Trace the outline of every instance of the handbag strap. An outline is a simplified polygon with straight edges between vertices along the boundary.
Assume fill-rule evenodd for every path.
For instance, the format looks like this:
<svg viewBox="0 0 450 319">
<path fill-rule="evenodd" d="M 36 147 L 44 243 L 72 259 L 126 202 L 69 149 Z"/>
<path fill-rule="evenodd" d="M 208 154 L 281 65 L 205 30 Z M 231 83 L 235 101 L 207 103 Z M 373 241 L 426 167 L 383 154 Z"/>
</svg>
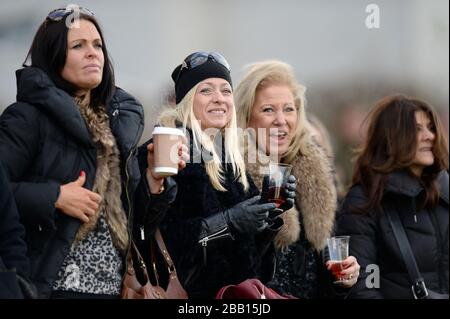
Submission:
<svg viewBox="0 0 450 319">
<path fill-rule="evenodd" d="M 168 268 L 168 271 L 170 276 L 175 275 L 176 277 L 176 270 L 173 262 L 169 254 L 166 246 L 163 239 L 159 228 L 157 228 L 155 234 L 155 239 L 157 243 L 158 247 L 161 252 L 163 256 L 163 258 Z"/>
<path fill-rule="evenodd" d="M 394 236 L 400 249 L 405 265 L 407 269 L 410 280 L 412 284 L 411 288 L 415 299 L 424 299 L 428 296 L 428 292 L 423 278 L 420 273 L 414 256 L 409 242 L 399 216 L 396 210 L 391 210 L 388 212 L 387 210 L 385 213 L 393 231 Z"/>
<path fill-rule="evenodd" d="M 134 270 L 133 255 L 136 256 L 139 266 L 143 274 L 144 278 L 148 283 L 149 279 L 149 278 L 146 265 L 143 258 L 139 252 L 139 251 L 134 241 L 135 240 L 131 240 L 131 246 L 129 251 L 128 252 L 127 257 L 127 261 L 128 267 L 129 267 Z"/>
</svg>

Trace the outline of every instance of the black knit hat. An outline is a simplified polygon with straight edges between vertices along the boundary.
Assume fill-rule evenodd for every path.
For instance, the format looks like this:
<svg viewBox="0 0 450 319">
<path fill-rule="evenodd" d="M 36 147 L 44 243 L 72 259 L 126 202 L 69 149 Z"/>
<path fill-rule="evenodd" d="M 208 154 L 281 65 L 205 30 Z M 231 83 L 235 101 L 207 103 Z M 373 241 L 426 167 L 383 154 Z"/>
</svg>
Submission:
<svg viewBox="0 0 450 319">
<path fill-rule="evenodd" d="M 186 62 L 184 62 L 176 67 L 171 76 L 175 83 L 176 103 L 177 105 L 184 97 L 195 85 L 204 80 L 210 78 L 221 78 L 227 80 L 232 87 L 230 71 L 224 64 L 215 61 L 214 56 L 209 56 L 205 62 L 194 67 L 190 67 Z M 195 54 L 195 52 L 186 58 L 185 61 Z"/>
</svg>

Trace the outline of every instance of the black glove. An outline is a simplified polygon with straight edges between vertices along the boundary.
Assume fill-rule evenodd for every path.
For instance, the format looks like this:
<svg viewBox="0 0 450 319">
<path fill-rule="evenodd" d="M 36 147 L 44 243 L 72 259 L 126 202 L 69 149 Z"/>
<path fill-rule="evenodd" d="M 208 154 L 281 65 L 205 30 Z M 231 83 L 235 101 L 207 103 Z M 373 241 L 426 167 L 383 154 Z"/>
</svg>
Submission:
<svg viewBox="0 0 450 319">
<path fill-rule="evenodd" d="M 268 216 L 268 212 L 276 207 L 274 203 L 260 203 L 260 196 L 255 196 L 228 209 L 223 212 L 224 217 L 231 229 L 240 234 L 254 234 L 264 229 L 267 225 L 266 220 Z"/>
<path fill-rule="evenodd" d="M 296 194 L 296 188 L 297 184 L 296 183 L 296 179 L 294 175 L 289 175 L 287 181 L 283 187 L 284 196 L 286 200 L 283 204 L 281 204 L 279 208 L 283 210 L 284 211 L 286 211 L 290 209 L 294 206 Z"/>
</svg>

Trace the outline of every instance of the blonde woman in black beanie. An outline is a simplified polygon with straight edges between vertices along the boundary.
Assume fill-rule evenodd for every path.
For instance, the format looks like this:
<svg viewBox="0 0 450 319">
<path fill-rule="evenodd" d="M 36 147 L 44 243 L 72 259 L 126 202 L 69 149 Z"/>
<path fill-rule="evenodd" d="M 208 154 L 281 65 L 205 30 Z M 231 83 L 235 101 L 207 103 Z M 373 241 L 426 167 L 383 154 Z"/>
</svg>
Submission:
<svg viewBox="0 0 450 319">
<path fill-rule="evenodd" d="M 259 191 L 245 171 L 245 165 L 239 149 L 232 84 L 229 65 L 223 56 L 214 52 L 197 52 L 188 56 L 172 73 L 176 94 L 176 108 L 166 110 L 159 118 L 159 125 L 184 128 L 189 138 L 191 161 L 184 170 L 174 177 L 178 185 L 178 194 L 161 225 L 162 232 L 176 265 L 179 276 L 190 298 L 214 298 L 219 289 L 225 285 L 236 284 L 250 278 L 258 277 L 264 282 L 271 278 L 273 266 L 273 250 L 271 240 L 280 226 L 281 218 L 269 228 L 266 220 L 270 211 L 276 207 L 273 203 L 260 203 Z M 152 148 L 151 141 L 141 147 L 139 156 L 144 166 L 147 148 Z"/>
</svg>

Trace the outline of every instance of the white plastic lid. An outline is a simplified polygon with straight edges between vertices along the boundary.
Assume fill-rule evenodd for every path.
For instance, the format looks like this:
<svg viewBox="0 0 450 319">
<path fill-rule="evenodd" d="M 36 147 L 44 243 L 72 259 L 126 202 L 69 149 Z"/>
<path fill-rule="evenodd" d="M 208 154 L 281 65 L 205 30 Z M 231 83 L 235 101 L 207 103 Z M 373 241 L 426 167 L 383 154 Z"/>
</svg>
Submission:
<svg viewBox="0 0 450 319">
<path fill-rule="evenodd" d="M 154 170 L 154 172 L 163 176 L 169 176 L 174 175 L 178 173 L 178 168 L 168 167 L 155 167 Z"/>
<path fill-rule="evenodd" d="M 184 136 L 184 134 L 182 130 L 176 128 L 162 127 L 154 127 L 152 134 L 154 135 L 157 134 L 166 134 L 175 135 Z"/>
</svg>

